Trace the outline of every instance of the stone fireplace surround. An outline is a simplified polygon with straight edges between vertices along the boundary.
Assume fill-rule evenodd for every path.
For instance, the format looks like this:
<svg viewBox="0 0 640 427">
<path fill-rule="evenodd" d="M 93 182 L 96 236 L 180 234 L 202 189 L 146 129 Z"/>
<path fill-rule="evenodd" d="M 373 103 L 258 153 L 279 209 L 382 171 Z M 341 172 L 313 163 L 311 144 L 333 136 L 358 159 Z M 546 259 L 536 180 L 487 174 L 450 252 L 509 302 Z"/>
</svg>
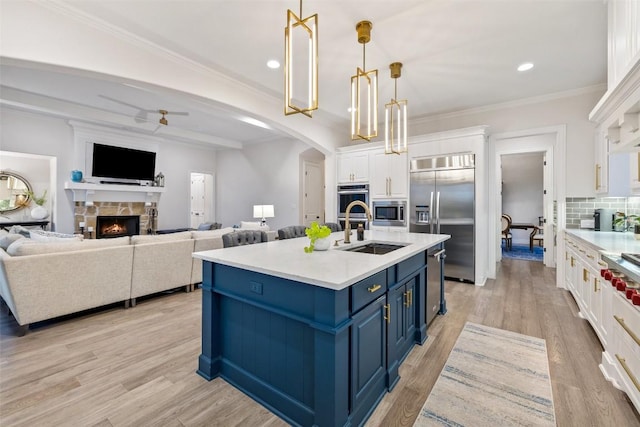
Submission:
<svg viewBox="0 0 640 427">
<path fill-rule="evenodd" d="M 96 238 L 97 220 L 98 216 L 140 216 L 140 234 L 149 234 L 148 230 L 155 232 L 157 225 L 157 217 L 152 217 L 151 212 L 157 212 L 157 204 L 153 202 L 146 206 L 145 202 L 96 202 L 88 206 L 83 202 L 76 201 L 74 209 L 74 229 L 76 233 L 80 233 L 79 223 L 84 221 L 85 225 L 84 233 L 86 238 Z M 93 232 L 89 236 L 88 227 L 93 227 Z"/>
</svg>

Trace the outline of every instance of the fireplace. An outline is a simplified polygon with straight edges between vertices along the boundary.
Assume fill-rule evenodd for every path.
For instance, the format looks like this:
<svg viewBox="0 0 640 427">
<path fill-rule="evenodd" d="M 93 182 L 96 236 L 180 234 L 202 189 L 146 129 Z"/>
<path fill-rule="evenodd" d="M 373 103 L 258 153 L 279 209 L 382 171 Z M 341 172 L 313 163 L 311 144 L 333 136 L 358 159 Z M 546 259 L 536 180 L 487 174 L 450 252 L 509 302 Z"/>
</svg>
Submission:
<svg viewBox="0 0 640 427">
<path fill-rule="evenodd" d="M 140 216 L 97 216 L 96 221 L 96 238 L 110 238 L 136 235 L 140 234 Z"/>
</svg>

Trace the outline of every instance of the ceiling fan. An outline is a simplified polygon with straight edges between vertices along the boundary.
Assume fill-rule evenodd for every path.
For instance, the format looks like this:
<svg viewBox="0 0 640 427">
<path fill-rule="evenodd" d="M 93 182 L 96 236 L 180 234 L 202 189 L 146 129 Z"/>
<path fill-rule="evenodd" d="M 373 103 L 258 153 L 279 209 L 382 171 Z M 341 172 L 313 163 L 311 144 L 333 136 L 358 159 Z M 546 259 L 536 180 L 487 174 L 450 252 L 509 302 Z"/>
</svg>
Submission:
<svg viewBox="0 0 640 427">
<path fill-rule="evenodd" d="M 161 115 L 159 121 L 160 125 L 168 126 L 168 120 L 166 119 L 166 115 L 178 115 L 187 116 L 190 114 L 187 112 L 171 111 L 164 109 L 146 109 L 123 101 L 104 95 L 98 95 L 98 96 L 116 103 L 118 103 L 132 108 L 138 110 L 138 113 L 134 116 L 134 120 L 138 123 L 149 122 L 148 115 L 150 113 L 156 113 Z"/>
</svg>

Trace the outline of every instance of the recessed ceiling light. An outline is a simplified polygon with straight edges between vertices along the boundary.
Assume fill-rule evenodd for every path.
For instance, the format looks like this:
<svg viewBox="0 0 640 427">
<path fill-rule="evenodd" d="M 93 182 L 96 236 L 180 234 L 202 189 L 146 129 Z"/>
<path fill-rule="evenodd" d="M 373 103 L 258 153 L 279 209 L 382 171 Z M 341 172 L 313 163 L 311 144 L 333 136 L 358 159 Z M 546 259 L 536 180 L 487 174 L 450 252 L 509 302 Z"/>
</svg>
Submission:
<svg viewBox="0 0 640 427">
<path fill-rule="evenodd" d="M 281 66 L 280 65 L 279 61 L 272 59 L 267 62 L 267 66 L 272 69 L 277 69 Z"/>
<path fill-rule="evenodd" d="M 249 117 L 241 117 L 240 120 L 251 125 L 259 127 L 266 129 L 271 129 L 271 127 L 267 124 L 259 120 Z"/>
<path fill-rule="evenodd" d="M 533 68 L 535 64 L 528 62 L 524 63 L 523 63 L 518 66 L 517 70 L 521 72 L 529 70 Z"/>
</svg>

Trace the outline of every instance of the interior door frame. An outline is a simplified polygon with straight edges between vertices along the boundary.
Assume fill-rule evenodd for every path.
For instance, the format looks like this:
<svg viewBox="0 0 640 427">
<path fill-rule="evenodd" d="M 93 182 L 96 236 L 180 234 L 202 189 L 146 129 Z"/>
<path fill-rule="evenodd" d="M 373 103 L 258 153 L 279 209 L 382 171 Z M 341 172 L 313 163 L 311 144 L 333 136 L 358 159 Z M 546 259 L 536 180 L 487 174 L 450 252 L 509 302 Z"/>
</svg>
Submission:
<svg viewBox="0 0 640 427">
<path fill-rule="evenodd" d="M 216 222 L 216 206 L 215 202 L 216 196 L 216 177 L 214 173 L 193 170 L 189 172 L 189 204 L 188 219 L 188 223 L 191 224 L 191 210 L 192 190 L 191 181 L 194 174 L 204 175 L 204 183 L 205 197 L 203 222 Z M 206 192 L 210 186 L 210 193 Z"/>
<path fill-rule="evenodd" d="M 565 173 L 566 157 L 566 125 L 550 126 L 511 132 L 497 133 L 490 136 L 489 151 L 489 171 L 493 171 L 489 177 L 489 188 L 494 190 L 488 192 L 489 202 L 489 217 L 494 219 L 489 221 L 490 235 L 495 237 L 489 240 L 489 277 L 496 278 L 497 262 L 501 259 L 500 214 L 502 208 L 501 185 L 502 180 L 501 165 L 501 156 L 507 154 L 518 154 L 544 151 L 547 163 L 544 175 L 544 187 L 548 195 L 544 199 L 544 215 L 547 221 L 544 227 L 544 236 L 555 236 L 553 239 L 545 239 L 545 247 L 552 248 L 545 251 L 545 266 L 556 267 L 556 286 L 565 287 L 560 278 L 564 277 L 563 263 L 556 263 L 556 255 L 564 250 L 563 240 L 554 238 L 557 234 L 564 230 L 566 217 L 566 177 Z M 513 140 L 540 135 L 553 135 L 554 143 L 548 144 L 543 142 L 521 143 Z"/>
<path fill-rule="evenodd" d="M 308 159 L 302 159 L 300 194 L 301 206 L 299 224 L 305 224 L 305 215 L 307 207 L 305 194 L 307 193 L 306 182 L 307 165 L 312 164 L 317 167 L 321 174 L 320 179 L 321 186 L 319 195 L 321 204 L 320 209 L 321 215 L 321 219 L 320 223 L 324 223 L 326 219 L 325 192 L 325 173 L 324 166 L 326 162 Z"/>
</svg>

